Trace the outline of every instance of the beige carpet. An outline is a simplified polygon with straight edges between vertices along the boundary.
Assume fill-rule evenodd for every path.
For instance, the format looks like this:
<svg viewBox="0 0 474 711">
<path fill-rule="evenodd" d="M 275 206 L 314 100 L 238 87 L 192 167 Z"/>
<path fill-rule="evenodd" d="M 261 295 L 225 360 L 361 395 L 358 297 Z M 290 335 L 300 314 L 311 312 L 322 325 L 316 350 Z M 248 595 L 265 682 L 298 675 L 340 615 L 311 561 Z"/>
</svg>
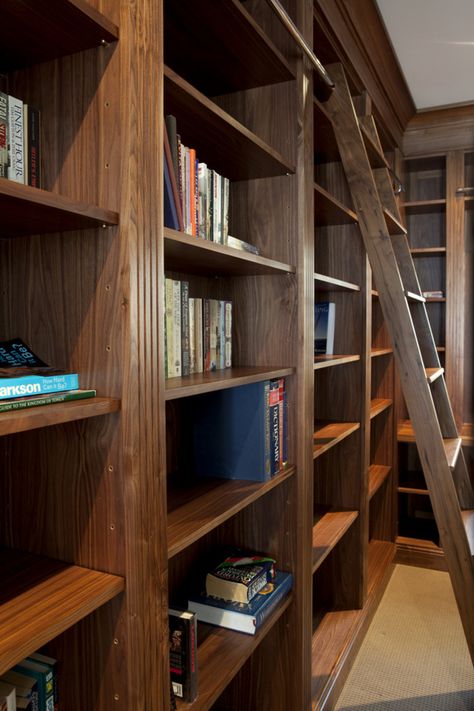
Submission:
<svg viewBox="0 0 474 711">
<path fill-rule="evenodd" d="M 402 565 L 397 565 L 336 706 L 336 711 L 474 711 L 474 673 L 448 574 L 443 572 Z"/>
</svg>

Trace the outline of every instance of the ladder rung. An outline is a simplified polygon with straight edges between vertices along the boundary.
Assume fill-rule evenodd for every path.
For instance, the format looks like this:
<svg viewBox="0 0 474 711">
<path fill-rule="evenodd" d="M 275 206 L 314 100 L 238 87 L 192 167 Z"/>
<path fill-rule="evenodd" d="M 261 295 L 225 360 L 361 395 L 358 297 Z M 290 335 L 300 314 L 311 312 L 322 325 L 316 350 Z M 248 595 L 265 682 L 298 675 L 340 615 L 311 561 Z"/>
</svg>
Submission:
<svg viewBox="0 0 474 711">
<path fill-rule="evenodd" d="M 469 544 L 472 557 L 474 555 L 474 510 L 465 510 L 460 512 L 461 513 Z"/>
<path fill-rule="evenodd" d="M 415 294 L 414 292 L 406 291 L 405 290 L 405 295 L 408 301 L 414 301 L 424 303 L 426 302 L 426 298 L 419 294 Z"/>
<path fill-rule="evenodd" d="M 447 458 L 449 467 L 452 469 L 454 469 L 461 447 L 462 441 L 462 437 L 456 437 L 454 438 L 447 438 L 443 439 L 443 441 Z"/>
<path fill-rule="evenodd" d="M 444 368 L 440 367 L 437 367 L 433 368 L 426 368 L 426 372 L 427 382 L 432 383 L 439 377 L 444 373 Z"/>
</svg>

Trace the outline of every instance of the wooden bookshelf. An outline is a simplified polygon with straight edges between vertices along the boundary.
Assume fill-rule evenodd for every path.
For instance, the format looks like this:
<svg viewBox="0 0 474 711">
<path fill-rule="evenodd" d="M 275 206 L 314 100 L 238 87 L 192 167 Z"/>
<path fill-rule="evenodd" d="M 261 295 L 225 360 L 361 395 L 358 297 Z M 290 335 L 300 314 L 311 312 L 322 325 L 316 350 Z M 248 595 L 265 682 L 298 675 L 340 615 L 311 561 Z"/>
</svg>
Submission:
<svg viewBox="0 0 474 711">
<path fill-rule="evenodd" d="M 285 377 L 294 373 L 293 368 L 242 367 L 240 368 L 232 368 L 210 372 L 193 374 L 189 376 L 170 378 L 166 380 L 165 400 L 169 400 L 191 396 L 206 392 L 240 386 L 262 381 L 267 379 Z"/>
<path fill-rule="evenodd" d="M 319 456 L 332 447 L 336 445 L 354 432 L 360 427 L 360 423 L 354 422 L 345 422 L 335 423 L 316 423 L 314 431 L 314 445 L 313 454 L 314 458 Z"/>
<path fill-rule="evenodd" d="M 318 511 L 316 511 L 313 529 L 313 573 L 329 554 L 357 518 L 358 511 L 329 510 L 322 508 Z"/>
<path fill-rule="evenodd" d="M 330 367 L 356 362 L 360 360 L 360 355 L 317 355 L 314 359 L 314 370 Z"/>
</svg>

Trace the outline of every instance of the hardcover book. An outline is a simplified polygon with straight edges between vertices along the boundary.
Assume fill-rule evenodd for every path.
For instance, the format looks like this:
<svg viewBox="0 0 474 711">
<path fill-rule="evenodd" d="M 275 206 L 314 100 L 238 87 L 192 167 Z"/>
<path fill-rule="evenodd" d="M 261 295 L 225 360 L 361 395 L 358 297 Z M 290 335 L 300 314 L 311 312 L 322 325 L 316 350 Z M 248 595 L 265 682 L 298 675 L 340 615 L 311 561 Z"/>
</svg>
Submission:
<svg viewBox="0 0 474 711">
<path fill-rule="evenodd" d="M 0 91 L 0 177 L 8 178 L 8 95 Z"/>
<path fill-rule="evenodd" d="M 5 682 L 0 681 L 0 709 L 3 705 L 6 711 L 16 711 L 16 692 L 15 687 Z"/>
<path fill-rule="evenodd" d="M 16 690 L 16 697 L 17 708 L 26 708 L 30 711 L 39 711 L 39 698 L 38 685 L 35 679 L 29 676 L 10 670 L 3 674 L 0 678 L 3 681 L 14 686 Z"/>
<path fill-rule="evenodd" d="M 27 658 L 45 665 L 51 669 L 52 675 L 53 691 L 54 707 L 54 711 L 58 711 L 59 707 L 58 688 L 57 669 L 58 663 L 56 659 L 47 655 L 38 652 L 34 652 Z"/>
<path fill-rule="evenodd" d="M 27 658 L 14 667 L 13 670 L 33 678 L 37 681 L 38 685 L 39 699 L 39 707 L 40 711 L 54 711 L 54 689 L 53 672 L 50 666 Z"/>
<path fill-rule="evenodd" d="M 190 399 L 190 434 L 194 471 L 199 476 L 206 476 L 259 481 L 271 479 L 270 448 L 269 381 L 262 381 L 233 388 L 211 392 Z"/>
<path fill-rule="evenodd" d="M 23 109 L 23 101 L 12 96 L 8 96 L 8 138 L 9 154 L 8 179 L 21 183 L 25 182 L 24 130 Z"/>
<path fill-rule="evenodd" d="M 197 697 L 197 618 L 193 612 L 173 609 L 169 609 L 170 672 L 173 691 L 175 695 L 187 702 L 191 702 Z"/>
<path fill-rule="evenodd" d="M 314 355 L 332 355 L 334 351 L 335 315 L 335 302 L 324 302 L 315 303 L 314 310 Z"/>
<path fill-rule="evenodd" d="M 293 578 L 291 573 L 277 571 L 274 580 L 261 589 L 248 604 L 227 601 L 208 596 L 204 593 L 190 596 L 188 602 L 189 609 L 197 614 L 198 621 L 219 626 L 253 635 L 281 602 L 289 593 L 293 584 Z"/>
<path fill-rule="evenodd" d="M 230 556 L 225 559 L 206 575 L 206 594 L 226 600 L 243 603 L 248 603 L 269 582 L 274 578 L 274 559 L 255 555 L 246 555 L 242 556 Z"/>
<path fill-rule="evenodd" d="M 54 404 L 75 400 L 92 398 L 96 396 L 96 390 L 92 389 L 86 390 L 77 389 L 79 390 L 70 390 L 35 396 L 31 396 L 16 398 L 9 400 L 0 401 L 0 413 L 4 412 Z"/>
</svg>

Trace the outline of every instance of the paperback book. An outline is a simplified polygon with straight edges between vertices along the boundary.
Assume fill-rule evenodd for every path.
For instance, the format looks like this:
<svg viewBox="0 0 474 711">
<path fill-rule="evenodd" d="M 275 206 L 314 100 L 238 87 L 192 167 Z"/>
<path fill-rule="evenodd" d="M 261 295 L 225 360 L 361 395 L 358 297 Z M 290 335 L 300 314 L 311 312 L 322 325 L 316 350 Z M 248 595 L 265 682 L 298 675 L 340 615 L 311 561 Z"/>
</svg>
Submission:
<svg viewBox="0 0 474 711">
<path fill-rule="evenodd" d="M 332 355 L 334 352 L 335 314 L 335 302 L 324 301 L 315 303 L 314 310 L 314 355 Z"/>
<path fill-rule="evenodd" d="M 193 612 L 169 608 L 169 615 L 170 668 L 170 674 L 174 695 L 190 703 L 197 697 L 197 618 Z"/>
<path fill-rule="evenodd" d="M 198 621 L 203 622 L 254 635 L 265 621 L 292 589 L 293 581 L 291 573 L 277 571 L 275 579 L 259 591 L 249 603 L 239 603 L 208 596 L 204 593 L 190 596 L 188 602 L 189 609 L 197 614 Z"/>
</svg>

